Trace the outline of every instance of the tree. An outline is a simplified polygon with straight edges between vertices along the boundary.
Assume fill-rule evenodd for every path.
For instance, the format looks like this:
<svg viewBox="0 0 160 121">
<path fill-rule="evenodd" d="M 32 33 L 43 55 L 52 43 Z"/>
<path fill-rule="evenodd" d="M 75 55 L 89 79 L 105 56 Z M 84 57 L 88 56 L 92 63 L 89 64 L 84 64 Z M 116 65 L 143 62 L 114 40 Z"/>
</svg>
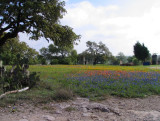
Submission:
<svg viewBox="0 0 160 121">
<path fill-rule="evenodd" d="M 72 50 L 69 57 L 71 58 L 72 64 L 77 64 L 77 61 L 78 55 L 76 50 Z"/>
<path fill-rule="evenodd" d="M 61 2 L 60 0 L 1 0 L 0 3 L 0 46 L 4 45 L 8 40 L 8 39 L 15 38 L 18 34 L 20 32 L 24 32 L 30 35 L 30 39 L 37 40 L 41 37 L 43 37 L 48 40 L 52 40 L 53 41 L 55 45 L 67 45 L 75 43 L 75 41 L 79 39 L 80 37 L 81 36 L 75 34 L 70 27 L 65 25 L 65 26 L 59 24 L 59 20 L 64 17 L 62 16 L 67 12 L 64 8 L 65 2 Z M 6 34 L 3 33 L 7 32 L 6 33 Z"/>
<path fill-rule="evenodd" d="M 73 45 L 63 46 L 57 46 L 53 44 L 51 44 L 47 47 L 49 48 L 41 48 L 40 51 L 40 59 L 43 64 L 45 64 L 45 61 L 49 61 L 52 64 L 76 64 L 77 60 L 77 51 L 75 50 L 73 50 Z"/>
<path fill-rule="evenodd" d="M 18 37 L 15 38 L 11 39 L 10 39 L 7 41 L 5 45 L 0 48 L 0 56 L 1 56 L 4 63 L 4 64 L 9 65 L 7 64 L 11 65 L 10 64 L 12 65 L 16 63 L 16 58 L 18 57 L 16 57 L 19 53 L 22 58 L 27 58 L 29 60 L 29 64 L 33 64 L 38 63 L 38 61 L 37 63 L 38 59 L 37 57 L 39 53 L 34 49 L 30 48 L 25 42 L 20 42 Z"/>
<path fill-rule="evenodd" d="M 57 46 L 53 44 L 50 44 L 48 47 L 48 52 L 50 55 L 51 56 L 61 56 L 63 58 L 69 56 L 69 55 L 73 49 L 73 45 L 67 46 Z"/>
<path fill-rule="evenodd" d="M 134 46 L 134 54 L 137 59 L 143 61 L 144 63 L 146 59 L 150 56 L 148 48 L 144 46 L 144 44 L 141 45 L 138 41 Z"/>
<path fill-rule="evenodd" d="M 105 63 L 106 59 L 112 55 L 108 48 L 107 49 L 106 45 L 101 42 L 98 43 L 98 44 L 94 42 L 88 41 L 87 40 L 86 44 L 88 48 L 86 51 L 87 52 L 91 55 L 92 55 L 93 61 L 94 59 L 94 64 L 97 64 L 98 62 L 103 63 Z"/>
<path fill-rule="evenodd" d="M 115 56 L 111 56 L 109 59 L 109 64 L 112 65 L 119 65 L 119 61 Z"/>
<path fill-rule="evenodd" d="M 121 60 L 122 62 L 123 63 L 127 63 L 127 57 L 121 52 L 120 51 L 116 57 L 120 63 Z"/>
</svg>

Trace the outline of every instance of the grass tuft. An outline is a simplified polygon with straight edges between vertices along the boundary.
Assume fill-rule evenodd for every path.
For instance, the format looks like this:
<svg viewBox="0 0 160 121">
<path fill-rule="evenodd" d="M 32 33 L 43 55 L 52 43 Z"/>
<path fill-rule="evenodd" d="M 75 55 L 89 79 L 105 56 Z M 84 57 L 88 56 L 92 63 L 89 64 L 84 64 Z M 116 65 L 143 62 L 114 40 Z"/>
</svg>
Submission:
<svg viewBox="0 0 160 121">
<path fill-rule="evenodd" d="M 55 92 L 54 98 L 52 99 L 59 101 L 63 101 L 71 99 L 73 99 L 73 93 L 70 89 L 64 88 L 58 88 Z"/>
</svg>

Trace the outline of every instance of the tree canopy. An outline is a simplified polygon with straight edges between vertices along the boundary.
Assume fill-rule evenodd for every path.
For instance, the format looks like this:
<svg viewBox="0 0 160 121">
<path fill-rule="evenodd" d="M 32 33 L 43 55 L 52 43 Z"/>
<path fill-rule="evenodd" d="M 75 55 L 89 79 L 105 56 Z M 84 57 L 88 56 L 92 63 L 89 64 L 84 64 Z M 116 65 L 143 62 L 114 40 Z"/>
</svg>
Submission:
<svg viewBox="0 0 160 121">
<path fill-rule="evenodd" d="M 143 45 L 145 44 L 140 44 L 138 41 L 134 46 L 134 54 L 137 59 L 143 61 L 144 62 L 150 55 L 148 48 Z"/>
<path fill-rule="evenodd" d="M 6 44 L 0 48 L 0 56 L 3 61 L 4 64 L 7 65 L 11 64 L 12 65 L 16 63 L 17 56 L 18 54 L 23 58 L 27 58 L 29 62 L 29 64 L 34 64 L 38 63 L 38 61 L 37 57 L 39 53 L 34 49 L 30 48 L 25 42 L 20 42 L 18 37 L 10 39 L 6 42 Z"/>
<path fill-rule="evenodd" d="M 119 52 L 117 56 L 116 57 L 120 63 L 121 60 L 122 62 L 123 63 L 127 63 L 127 57 L 123 54 L 125 53 Z"/>
<path fill-rule="evenodd" d="M 60 0 L 1 0 L 0 3 L 0 46 L 4 45 L 4 44 L 8 39 L 13 38 L 17 36 L 19 32 L 24 32 L 30 35 L 30 39 L 37 40 L 41 37 L 43 37 L 49 41 L 50 40 L 51 40 L 57 45 L 61 44 L 64 45 L 72 44 L 76 42 L 76 40 L 80 38 L 80 36 L 75 34 L 72 29 L 71 27 L 64 25 L 65 26 L 61 25 L 60 24 L 59 20 L 64 17 L 63 16 L 66 12 L 65 7 L 64 9 L 65 2 L 61 2 Z M 3 34 L 6 32 L 8 34 Z"/>
<path fill-rule="evenodd" d="M 94 61 L 94 65 L 95 64 L 99 63 L 97 62 L 104 63 L 109 56 L 110 58 L 112 54 L 111 53 L 107 47 L 106 46 L 106 45 L 101 42 L 97 43 L 95 42 L 87 41 L 86 44 L 88 48 L 87 51 L 86 49 L 84 53 L 83 51 L 83 55 L 87 55 L 89 57 L 93 59 L 90 59 Z"/>
<path fill-rule="evenodd" d="M 50 64 L 76 64 L 77 62 L 77 51 L 73 49 L 73 46 L 57 46 L 53 44 L 51 44 L 47 47 L 49 48 L 44 48 L 44 47 L 40 49 L 40 54 L 42 62 L 43 63 L 45 64 L 45 60 L 50 62 Z"/>
</svg>

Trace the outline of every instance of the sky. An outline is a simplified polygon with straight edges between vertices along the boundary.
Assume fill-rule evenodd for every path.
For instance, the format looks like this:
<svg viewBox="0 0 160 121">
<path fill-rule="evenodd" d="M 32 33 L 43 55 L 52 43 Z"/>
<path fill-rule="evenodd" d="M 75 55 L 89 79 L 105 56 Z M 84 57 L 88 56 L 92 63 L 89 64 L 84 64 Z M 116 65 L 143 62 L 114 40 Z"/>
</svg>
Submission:
<svg viewBox="0 0 160 121">
<path fill-rule="evenodd" d="M 79 54 L 80 53 L 87 49 L 86 44 L 87 41 L 102 42 L 107 46 L 111 53 L 115 56 L 120 52 L 124 52 L 124 55 L 129 56 L 133 55 L 133 48 L 134 44 L 138 41 L 146 46 L 149 50 L 151 54 L 156 53 L 160 55 L 160 0 L 65 0 L 66 4 L 65 7 L 67 12 L 61 21 L 61 25 L 67 25 L 73 28 L 73 30 L 76 34 L 81 35 L 81 40 L 75 48 Z M 29 46 L 38 50 L 43 47 L 47 47 L 51 42 L 49 43 L 43 38 L 37 41 L 29 40 L 29 37 L 25 34 L 20 33 L 20 40 L 27 42 Z"/>
</svg>

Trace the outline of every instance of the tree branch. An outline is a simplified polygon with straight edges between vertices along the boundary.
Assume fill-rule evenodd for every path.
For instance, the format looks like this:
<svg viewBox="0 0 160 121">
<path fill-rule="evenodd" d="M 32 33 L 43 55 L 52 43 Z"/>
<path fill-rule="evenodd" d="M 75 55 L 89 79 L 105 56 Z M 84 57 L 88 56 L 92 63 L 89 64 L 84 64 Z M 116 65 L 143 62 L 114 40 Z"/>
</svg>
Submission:
<svg viewBox="0 0 160 121">
<path fill-rule="evenodd" d="M 28 87 L 18 90 L 10 91 L 3 93 L 5 94 L 0 95 L 0 99 L 9 94 L 21 92 L 25 91 L 29 89 L 29 87 Z"/>
<path fill-rule="evenodd" d="M 12 27 L 13 24 L 14 26 L 14 22 L 13 22 L 11 23 L 7 26 L 8 27 L 2 28 L 0 30 L 0 36 L 4 34 L 3 33 L 7 30 Z"/>
<path fill-rule="evenodd" d="M 10 32 L 6 34 L 1 38 L 0 39 L 0 48 L 4 43 L 5 45 L 5 42 L 9 39 L 16 37 L 17 37 L 18 33 L 19 32 L 15 30 L 14 32 L 10 33 Z"/>
</svg>

